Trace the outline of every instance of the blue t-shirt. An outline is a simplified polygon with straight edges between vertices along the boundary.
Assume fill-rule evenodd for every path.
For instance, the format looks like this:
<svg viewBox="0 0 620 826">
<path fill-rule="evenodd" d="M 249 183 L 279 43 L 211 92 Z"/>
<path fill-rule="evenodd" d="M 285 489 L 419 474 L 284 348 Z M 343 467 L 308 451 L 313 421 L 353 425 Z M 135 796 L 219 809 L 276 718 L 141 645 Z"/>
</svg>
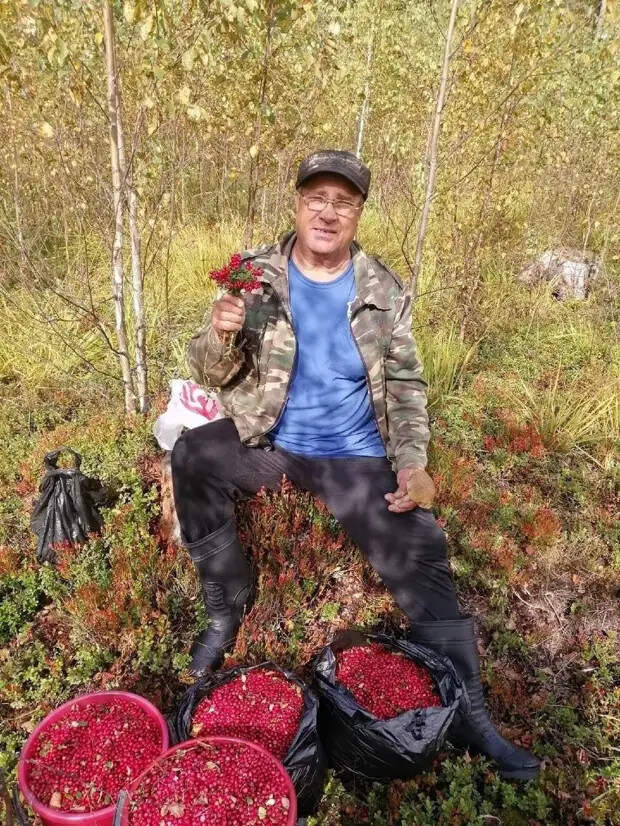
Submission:
<svg viewBox="0 0 620 826">
<path fill-rule="evenodd" d="M 355 298 L 355 283 L 353 262 L 340 277 L 326 283 L 313 281 L 307 277 L 289 260 L 289 287 L 293 326 L 297 341 L 297 354 L 287 403 L 279 421 L 271 432 L 275 444 L 293 453 L 326 457 L 364 456 L 381 457 L 386 455 L 369 396 L 364 366 L 357 346 L 353 338 L 347 313 L 347 304 Z"/>
</svg>

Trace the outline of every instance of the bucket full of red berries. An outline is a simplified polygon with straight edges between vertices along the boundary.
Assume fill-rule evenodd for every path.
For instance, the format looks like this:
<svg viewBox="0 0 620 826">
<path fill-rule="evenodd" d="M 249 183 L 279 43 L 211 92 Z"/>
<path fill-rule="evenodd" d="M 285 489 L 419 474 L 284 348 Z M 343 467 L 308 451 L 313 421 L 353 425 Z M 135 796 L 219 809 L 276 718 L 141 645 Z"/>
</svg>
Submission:
<svg viewBox="0 0 620 826">
<path fill-rule="evenodd" d="M 318 698 L 295 674 L 269 662 L 251 667 L 237 667 L 200 678 L 183 696 L 171 720 L 172 736 L 178 743 L 193 737 L 232 736 L 256 743 L 266 749 L 283 763 L 294 784 L 300 814 L 311 813 L 321 798 L 326 767 L 326 758 L 318 736 Z"/>
<path fill-rule="evenodd" d="M 405 640 L 400 640 L 381 634 L 369 635 L 347 631 L 322 650 L 314 663 L 314 675 L 320 702 L 319 731 L 331 763 L 337 769 L 367 780 L 407 779 L 420 772 L 441 747 L 454 716 L 463 699 L 463 686 L 451 662 L 427 648 Z"/>
<path fill-rule="evenodd" d="M 114 808 L 119 791 L 168 749 L 169 736 L 166 721 L 156 708 L 143 697 L 122 691 L 102 691 L 76 698 L 62 705 L 46 717 L 35 729 L 23 747 L 18 766 L 18 783 L 23 796 L 46 826 L 112 826 L 114 815 Z"/>
<path fill-rule="evenodd" d="M 232 737 L 210 737 L 189 740 L 172 748 L 143 772 L 119 798 L 114 826 L 257 826 L 294 826 L 297 819 L 297 807 L 293 784 L 282 764 L 268 751 L 255 743 Z"/>
</svg>

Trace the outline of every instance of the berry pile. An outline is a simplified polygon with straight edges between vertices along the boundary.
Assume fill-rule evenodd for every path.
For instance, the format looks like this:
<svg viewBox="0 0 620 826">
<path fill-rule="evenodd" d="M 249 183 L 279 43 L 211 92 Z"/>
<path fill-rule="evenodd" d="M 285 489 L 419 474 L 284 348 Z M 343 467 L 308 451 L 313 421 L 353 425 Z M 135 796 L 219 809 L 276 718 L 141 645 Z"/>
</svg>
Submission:
<svg viewBox="0 0 620 826">
<path fill-rule="evenodd" d="M 371 643 L 365 646 L 357 646 L 344 650 L 337 655 L 336 680 L 350 691 L 360 705 L 380 719 L 386 720 L 413 709 L 433 707 L 440 707 L 442 703 L 430 674 L 426 669 L 399 653 L 393 651 L 378 643 Z"/>
<path fill-rule="evenodd" d="M 280 673 L 272 670 L 260 668 L 252 670 L 215 689 L 199 703 L 194 713 L 192 731 L 193 736 L 221 735 L 232 736 L 258 743 L 280 759 L 284 758 L 297 733 L 304 709 L 304 701 L 300 687 Z"/>
<path fill-rule="evenodd" d="M 156 722 L 137 704 L 125 699 L 115 699 L 101 704 L 73 704 L 64 716 L 45 729 L 36 740 L 33 754 L 29 760 L 27 781 L 39 801 L 55 809 L 72 812 L 90 812 L 112 805 L 120 789 L 139 774 L 162 752 L 162 733 Z"/>
<path fill-rule="evenodd" d="M 230 259 L 229 263 L 220 269 L 216 269 L 210 272 L 210 276 L 218 285 L 234 295 L 239 295 L 243 292 L 250 292 L 258 289 L 262 286 L 261 277 L 264 271 L 259 267 L 254 267 L 250 261 L 242 262 L 242 258 L 240 254 L 236 253 Z"/>
<path fill-rule="evenodd" d="M 291 803 L 287 786 L 279 765 L 248 745 L 233 743 L 198 743 L 174 751 L 157 763 L 146 775 L 131 796 L 129 807 L 129 826 L 254 826 L 259 823 L 268 826 L 285 826 L 288 822 Z"/>
</svg>

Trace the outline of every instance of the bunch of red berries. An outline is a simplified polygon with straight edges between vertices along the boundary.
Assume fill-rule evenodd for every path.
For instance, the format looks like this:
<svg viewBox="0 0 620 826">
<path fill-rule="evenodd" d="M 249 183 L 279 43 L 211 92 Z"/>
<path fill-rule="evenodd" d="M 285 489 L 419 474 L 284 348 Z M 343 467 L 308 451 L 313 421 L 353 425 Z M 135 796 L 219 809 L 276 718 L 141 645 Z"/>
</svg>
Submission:
<svg viewBox="0 0 620 826">
<path fill-rule="evenodd" d="M 250 292 L 261 287 L 261 277 L 264 271 L 259 267 L 255 267 L 249 261 L 243 262 L 240 254 L 236 253 L 231 258 L 228 264 L 222 268 L 211 271 L 210 276 L 221 287 L 225 289 L 230 293 L 237 296 L 244 292 Z"/>
<path fill-rule="evenodd" d="M 435 707 L 440 707 L 442 703 L 430 673 L 424 668 L 402 654 L 393 651 L 379 643 L 371 643 L 367 645 L 351 647 L 338 653 L 336 677 L 339 683 L 349 690 L 361 706 L 380 719 L 387 720 L 413 709 Z"/>
<path fill-rule="evenodd" d="M 238 737 L 261 745 L 280 759 L 285 757 L 297 733 L 304 710 L 304 700 L 300 686 L 279 672 L 265 668 L 254 668 L 215 689 L 199 703 L 194 712 L 192 730 L 193 736 L 222 735 Z"/>
<path fill-rule="evenodd" d="M 129 807 L 129 826 L 255 826 L 260 823 L 269 826 L 285 826 L 288 822 L 291 803 L 287 786 L 281 768 L 275 760 L 267 760 L 263 754 L 250 746 L 239 743 L 217 743 L 197 742 L 172 751 L 147 773 L 131 796 Z"/>
<path fill-rule="evenodd" d="M 42 731 L 35 744 L 34 755 L 29 761 L 28 782 L 37 799 L 52 808 L 74 812 L 91 812 L 111 805 L 122 787 L 136 777 L 161 753 L 162 735 L 157 723 L 138 705 L 127 700 L 115 700 L 101 704 L 72 705 L 67 714 Z"/>
</svg>

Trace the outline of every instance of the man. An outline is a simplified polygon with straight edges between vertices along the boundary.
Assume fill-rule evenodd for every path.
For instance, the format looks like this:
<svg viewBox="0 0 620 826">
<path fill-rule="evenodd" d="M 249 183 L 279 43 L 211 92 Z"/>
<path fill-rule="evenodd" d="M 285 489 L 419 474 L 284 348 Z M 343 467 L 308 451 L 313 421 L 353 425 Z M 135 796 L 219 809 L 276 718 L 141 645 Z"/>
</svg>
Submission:
<svg viewBox="0 0 620 826">
<path fill-rule="evenodd" d="M 349 152 L 326 150 L 312 154 L 300 164 L 296 185 L 296 228 L 277 244 L 243 254 L 263 271 L 263 290 L 241 298 L 225 295 L 213 303 L 210 321 L 191 340 L 188 359 L 196 381 L 217 386 L 227 418 L 184 433 L 171 454 L 175 499 L 183 537 L 200 576 L 210 625 L 192 648 L 192 668 L 197 675 L 219 664 L 225 648 L 233 642 L 252 590 L 252 574 L 236 533 L 234 502 L 252 495 L 262 487 L 278 489 L 283 475 L 322 500 L 370 561 L 412 623 L 412 639 L 450 657 L 468 689 L 472 709 L 454 722 L 449 738 L 494 758 L 503 776 L 527 780 L 538 773 L 537 758 L 500 737 L 485 711 L 472 618 L 459 613 L 446 551 L 446 540 L 430 509 L 434 488 L 425 468 L 429 436 L 425 384 L 411 331 L 411 299 L 399 278 L 376 258 L 367 255 L 353 240 L 370 184 L 370 170 Z M 221 336 L 236 331 L 236 346 L 231 353 Z"/>
</svg>

